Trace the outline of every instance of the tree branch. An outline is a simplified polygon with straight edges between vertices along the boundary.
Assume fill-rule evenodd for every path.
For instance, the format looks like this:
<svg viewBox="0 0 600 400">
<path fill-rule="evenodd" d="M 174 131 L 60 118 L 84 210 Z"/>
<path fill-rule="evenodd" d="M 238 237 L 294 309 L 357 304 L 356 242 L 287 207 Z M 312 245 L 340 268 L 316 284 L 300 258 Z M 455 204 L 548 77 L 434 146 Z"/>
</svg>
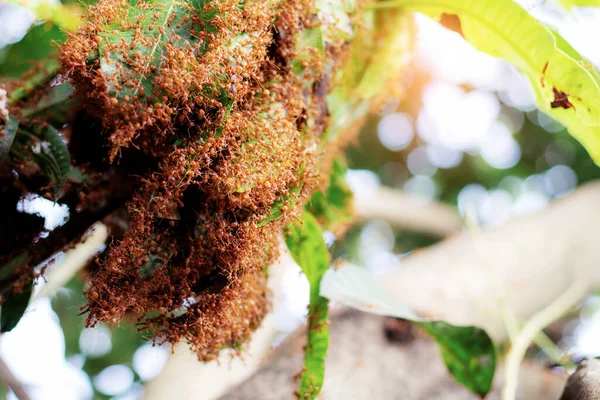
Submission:
<svg viewBox="0 0 600 400">
<path fill-rule="evenodd" d="M 463 221 L 454 208 L 439 202 L 425 202 L 421 199 L 391 188 L 381 187 L 372 193 L 364 196 L 356 196 L 355 201 L 356 216 L 358 220 L 377 219 L 383 219 L 396 227 L 439 236 L 447 236 L 462 230 Z"/>
<path fill-rule="evenodd" d="M 576 372 L 571 375 L 568 380 L 561 398 L 559 400 L 597 400 L 600 396 L 600 360 L 593 359 L 591 360 L 585 360 L 578 365 Z"/>
</svg>

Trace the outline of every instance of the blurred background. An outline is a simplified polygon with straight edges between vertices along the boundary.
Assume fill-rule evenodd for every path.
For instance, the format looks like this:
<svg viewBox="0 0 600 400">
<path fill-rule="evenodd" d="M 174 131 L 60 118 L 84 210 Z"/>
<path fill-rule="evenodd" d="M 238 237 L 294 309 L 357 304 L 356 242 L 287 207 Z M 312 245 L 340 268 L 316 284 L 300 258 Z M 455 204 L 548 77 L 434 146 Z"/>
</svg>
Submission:
<svg viewBox="0 0 600 400">
<path fill-rule="evenodd" d="M 476 51 L 459 35 L 420 15 L 416 15 L 417 39 L 413 63 L 401 82 L 388 82 L 407 88 L 403 100 L 391 101 L 367 121 L 358 140 L 347 149 L 348 180 L 357 197 L 366 196 L 381 185 L 399 189 L 412 196 L 413 201 L 424 203 L 440 201 L 456 208 L 461 216 L 481 226 L 500 226 L 512 218 L 543 210 L 552 199 L 563 197 L 584 183 L 600 177 L 600 172 L 581 145 L 568 135 L 563 126 L 537 110 L 528 82 L 512 66 Z M 18 378 L 30 388 L 33 399 L 138 399 L 143 397 L 144 384 L 159 374 L 170 354 L 169 348 L 153 346 L 131 326 L 124 323 L 115 330 L 102 326 L 85 329 L 80 309 L 84 304 L 81 277 L 76 277 L 51 298 L 40 298 L 32 304 L 16 329 L 4 335 L 0 342 L 0 354 Z M 335 254 L 379 273 L 415 249 L 435 243 L 437 238 L 394 228 L 384 220 L 369 220 L 355 226 L 339 241 L 329 232 L 327 238 Z M 600 10 L 574 7 L 569 14 L 554 2 L 532 1 L 520 2 L 533 15 L 553 27 L 596 66 L 600 66 L 600 52 L 594 38 L 600 37 Z M 12 4 L 0 3 L 0 75 L 15 76 L 23 72 L 18 62 L 19 42 L 32 24 L 40 34 L 57 35 L 61 32 L 45 32 L 49 27 L 37 23 L 30 11 Z M 575 356 L 600 356 L 600 297 L 591 296 L 561 329 L 559 347 Z M 285 297 L 275 308 L 277 329 L 284 334 L 295 329 L 304 319 L 308 298 L 308 285 L 298 269 L 286 272 L 283 280 Z M 48 230 L 68 216 L 68 210 L 41 198 L 25 198 L 19 205 L 21 211 L 45 216 Z M 48 51 L 49 40 L 33 40 L 29 34 L 28 51 L 43 54 Z M 3 397 L 16 398 L 4 388 Z M 542 352 L 531 355 L 541 359 L 546 356 Z"/>
</svg>

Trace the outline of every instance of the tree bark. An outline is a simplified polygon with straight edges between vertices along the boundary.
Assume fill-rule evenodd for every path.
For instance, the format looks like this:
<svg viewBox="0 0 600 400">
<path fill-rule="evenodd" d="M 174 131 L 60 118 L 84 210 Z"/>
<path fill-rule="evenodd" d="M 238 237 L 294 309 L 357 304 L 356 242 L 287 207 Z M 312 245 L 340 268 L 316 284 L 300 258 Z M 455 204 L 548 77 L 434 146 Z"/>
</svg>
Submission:
<svg viewBox="0 0 600 400">
<path fill-rule="evenodd" d="M 323 398 L 330 400 L 370 400 L 374 399 L 391 400 L 397 399 L 408 400 L 474 400 L 478 398 L 452 379 L 445 367 L 436 344 L 415 327 L 408 328 L 415 333 L 396 336 L 390 334 L 388 318 L 367 314 L 352 310 L 343 310 L 331 317 L 331 339 L 326 366 L 325 383 L 322 393 Z M 294 399 L 293 394 L 300 384 L 294 377 L 302 369 L 306 334 L 300 330 L 275 349 L 264 366 L 246 382 L 229 390 L 220 400 L 271 400 Z M 543 368 L 532 363 L 527 363 L 522 367 L 518 399 L 529 400 L 550 400 L 559 398 L 566 376 Z M 500 372 L 494 383 L 494 389 L 487 399 L 499 399 L 503 380 Z M 401 321 L 401 326 L 410 327 L 410 323 Z"/>
<path fill-rule="evenodd" d="M 600 361 L 595 359 L 582 361 L 574 372 L 569 378 L 565 387 L 564 391 L 560 400 L 595 400 L 600 399 Z"/>
</svg>

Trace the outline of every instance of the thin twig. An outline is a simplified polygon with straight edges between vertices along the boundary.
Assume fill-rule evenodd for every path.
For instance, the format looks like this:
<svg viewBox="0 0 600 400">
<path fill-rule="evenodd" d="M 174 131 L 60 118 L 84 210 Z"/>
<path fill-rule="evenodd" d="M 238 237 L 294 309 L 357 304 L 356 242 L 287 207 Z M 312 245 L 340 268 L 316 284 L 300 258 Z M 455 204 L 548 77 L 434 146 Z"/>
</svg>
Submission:
<svg viewBox="0 0 600 400">
<path fill-rule="evenodd" d="M 52 296 L 56 290 L 60 288 L 65 284 L 80 270 L 87 265 L 89 261 L 99 250 L 101 245 L 105 243 L 108 237 L 109 233 L 108 227 L 100 221 L 91 227 L 86 235 L 73 247 L 66 252 L 62 261 L 55 264 L 45 278 L 47 283 L 35 294 L 35 299 L 48 296 Z"/>
<path fill-rule="evenodd" d="M 578 281 L 576 281 L 560 296 L 546 307 L 529 319 L 517 335 L 515 339 L 512 343 L 505 362 L 505 382 L 502 393 L 502 400 L 514 400 L 516 397 L 519 369 L 527 349 L 538 333 L 552 322 L 559 318 L 578 302 L 586 293 L 589 288 L 588 284 Z"/>
</svg>

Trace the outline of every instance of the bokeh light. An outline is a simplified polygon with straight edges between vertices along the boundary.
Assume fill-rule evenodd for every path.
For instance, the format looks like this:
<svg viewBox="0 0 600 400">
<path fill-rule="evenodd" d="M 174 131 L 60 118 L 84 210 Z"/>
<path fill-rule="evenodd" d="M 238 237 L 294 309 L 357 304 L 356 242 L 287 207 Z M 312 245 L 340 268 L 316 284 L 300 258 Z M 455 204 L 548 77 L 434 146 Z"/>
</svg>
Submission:
<svg viewBox="0 0 600 400">
<path fill-rule="evenodd" d="M 93 380 L 95 388 L 104 394 L 113 396 L 125 393 L 131 388 L 134 382 L 134 375 L 132 369 L 125 365 L 120 364 L 110 366 L 102 370 Z"/>
<path fill-rule="evenodd" d="M 88 357 L 93 358 L 101 357 L 109 353 L 112 349 L 111 334 L 110 329 L 102 324 L 93 328 L 84 328 L 81 332 L 79 340 L 79 344 L 82 354 Z"/>
<path fill-rule="evenodd" d="M 170 353 L 170 350 L 164 346 L 155 346 L 151 343 L 148 342 L 139 347 L 134 354 L 133 359 L 133 367 L 135 371 L 140 377 L 141 381 L 148 381 L 157 376 L 163 368 L 167 360 Z"/>
<path fill-rule="evenodd" d="M 407 147 L 413 139 L 414 133 L 413 122 L 410 116 L 405 113 L 393 113 L 382 118 L 378 125 L 377 130 L 378 136 L 382 144 L 389 149 L 393 151 L 398 151 Z"/>
</svg>

